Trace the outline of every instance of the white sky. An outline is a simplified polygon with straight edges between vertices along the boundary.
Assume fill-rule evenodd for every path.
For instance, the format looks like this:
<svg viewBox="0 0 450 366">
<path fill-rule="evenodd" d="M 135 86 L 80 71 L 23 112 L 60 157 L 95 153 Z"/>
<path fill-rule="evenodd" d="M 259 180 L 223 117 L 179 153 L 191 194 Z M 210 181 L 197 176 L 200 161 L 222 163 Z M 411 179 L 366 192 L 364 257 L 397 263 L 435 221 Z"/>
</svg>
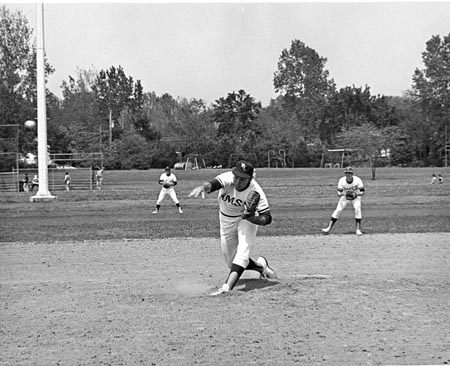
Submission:
<svg viewBox="0 0 450 366">
<path fill-rule="evenodd" d="M 426 42 L 434 35 L 444 36 L 450 34 L 450 2 L 297 2 L 275 3 L 249 1 L 212 3 L 206 1 L 194 3 L 142 3 L 106 2 L 48 3 L 44 7 L 45 27 L 45 47 L 48 60 L 56 70 L 49 80 L 48 87 L 56 95 L 61 96 L 61 84 L 69 75 L 76 76 L 77 68 L 99 70 L 121 65 L 128 76 L 141 80 L 145 92 L 168 93 L 175 98 L 179 97 L 203 99 L 209 104 L 233 91 L 244 90 L 265 106 L 276 96 L 273 85 L 273 77 L 282 50 L 290 47 L 292 40 L 298 39 L 327 59 L 326 67 L 339 88 L 354 85 L 358 87 L 370 86 L 371 94 L 400 95 L 411 87 L 414 69 L 423 68 L 422 57 Z M 28 20 L 32 29 L 36 29 L 36 6 L 32 3 L 17 4 L 7 1 L 6 6 L 12 10 L 21 10 Z"/>
</svg>

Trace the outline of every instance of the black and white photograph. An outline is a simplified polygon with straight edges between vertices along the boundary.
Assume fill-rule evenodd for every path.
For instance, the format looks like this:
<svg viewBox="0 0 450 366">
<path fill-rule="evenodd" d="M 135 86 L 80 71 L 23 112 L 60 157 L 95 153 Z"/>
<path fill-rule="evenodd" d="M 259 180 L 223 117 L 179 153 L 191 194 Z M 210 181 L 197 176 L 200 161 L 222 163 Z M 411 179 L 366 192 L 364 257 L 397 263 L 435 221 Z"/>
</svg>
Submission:
<svg viewBox="0 0 450 366">
<path fill-rule="evenodd" d="M 250 1 L 22 2 L 10 0 L 0 3 L 0 366 L 144 365 L 167 366 L 212 365 L 345 365 L 449 365 L 450 357 L 450 1 Z"/>
</svg>

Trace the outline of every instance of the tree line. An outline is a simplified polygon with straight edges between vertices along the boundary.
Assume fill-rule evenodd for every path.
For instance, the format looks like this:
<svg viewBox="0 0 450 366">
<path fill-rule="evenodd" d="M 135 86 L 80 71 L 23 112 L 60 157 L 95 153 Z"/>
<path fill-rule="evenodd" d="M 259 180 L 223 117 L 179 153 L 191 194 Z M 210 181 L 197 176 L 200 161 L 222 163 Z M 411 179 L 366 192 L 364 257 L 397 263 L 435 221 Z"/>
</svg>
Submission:
<svg viewBox="0 0 450 366">
<path fill-rule="evenodd" d="M 79 69 L 62 83 L 62 99 L 47 90 L 48 145 L 51 153 L 82 153 L 103 152 L 103 165 L 108 169 L 147 169 L 173 165 L 178 159 L 197 154 L 210 166 L 229 166 L 231 156 L 252 159 L 259 166 L 266 166 L 271 163 L 268 151 L 285 153 L 285 165 L 289 167 L 318 167 L 335 158 L 328 149 L 347 149 L 355 152 L 353 159 L 372 167 L 375 179 L 375 167 L 385 163 L 394 166 L 443 166 L 450 114 L 450 33 L 445 36 L 433 35 L 426 43 L 422 57 L 424 68 L 412 71 L 412 88 L 400 96 L 371 95 L 370 86 L 349 86 L 337 88 L 326 66 L 327 59 L 300 40 L 293 39 L 289 48 L 282 49 L 273 78 L 273 85 L 277 96 L 265 107 L 244 90 L 231 91 L 210 105 L 201 99 L 179 97 L 175 98 L 167 93 L 160 95 L 145 91 L 140 81 L 133 78 L 119 65 L 98 71 Z M 0 125 L 19 124 L 20 131 L 18 145 L 21 154 L 36 151 L 35 131 L 23 129 L 23 122 L 36 117 L 36 51 L 32 41 L 32 31 L 25 17 L 19 12 L 12 12 L 2 5 L 0 12 L 3 35 L 0 39 Z M 3 152 L 15 150 L 10 141 L 16 132 L 7 128 L 0 128 L 0 147 Z M 15 164 L 7 154 L 2 154 L 0 168 L 5 171 Z M 54 71 L 50 60 L 45 60 L 47 79 Z"/>
</svg>

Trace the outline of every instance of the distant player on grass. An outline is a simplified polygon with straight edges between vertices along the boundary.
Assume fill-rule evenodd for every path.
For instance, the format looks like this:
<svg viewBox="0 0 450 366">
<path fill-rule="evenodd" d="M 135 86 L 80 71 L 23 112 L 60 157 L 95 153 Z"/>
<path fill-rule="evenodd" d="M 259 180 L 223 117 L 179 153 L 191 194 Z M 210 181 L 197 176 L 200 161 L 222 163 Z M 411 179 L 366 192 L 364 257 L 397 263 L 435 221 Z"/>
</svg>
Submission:
<svg viewBox="0 0 450 366">
<path fill-rule="evenodd" d="M 26 172 L 24 178 L 22 182 L 23 182 L 23 190 L 26 192 L 30 191 L 29 190 L 29 178 L 27 173 Z"/>
<path fill-rule="evenodd" d="M 99 192 L 100 190 L 101 192 L 103 179 L 104 168 L 103 166 L 97 170 L 95 175 L 96 179 L 96 186 Z"/>
<path fill-rule="evenodd" d="M 335 211 L 332 213 L 330 221 L 327 227 L 321 230 L 326 236 L 330 232 L 342 212 L 348 203 L 352 203 L 354 210 L 356 225 L 356 235 L 362 235 L 361 228 L 362 215 L 361 208 L 361 198 L 365 193 L 365 189 L 362 181 L 359 177 L 355 176 L 352 167 L 347 167 L 344 172 L 345 176 L 339 179 L 337 189 L 337 194 L 340 198 Z"/>
<path fill-rule="evenodd" d="M 68 172 L 66 172 L 64 178 L 64 184 L 67 192 L 71 191 L 70 190 L 71 178 Z"/>
<path fill-rule="evenodd" d="M 218 191 L 219 214 L 221 249 L 226 263 L 229 268 L 229 273 L 224 285 L 210 295 L 215 296 L 229 292 L 236 284 L 238 280 L 245 270 L 251 270 L 259 272 L 262 278 L 276 279 L 277 276 L 264 257 L 259 257 L 256 261 L 249 257 L 251 248 L 255 243 L 258 227 L 270 224 L 272 220 L 268 202 L 264 192 L 260 186 L 254 179 L 254 167 L 246 161 L 238 161 L 235 168 L 231 171 L 220 174 L 210 181 L 205 182 L 191 191 L 189 197 L 197 197 L 204 192 L 209 193 Z M 256 206 L 255 211 L 249 214 L 243 205 L 254 191 L 258 193 L 260 198 Z"/>
<path fill-rule="evenodd" d="M 34 188 L 35 187 L 39 187 L 39 180 L 37 175 L 34 175 L 34 176 L 31 183 L 31 187 L 30 191 L 33 192 Z"/>
<path fill-rule="evenodd" d="M 169 195 L 175 204 L 180 214 L 184 213 L 182 210 L 174 188 L 173 188 L 177 183 L 177 179 L 175 175 L 171 171 L 170 167 L 167 166 L 164 173 L 162 173 L 159 179 L 159 184 L 162 185 L 156 204 L 156 208 L 153 212 L 153 214 L 157 214 L 160 208 L 162 202 L 166 195 Z"/>
</svg>

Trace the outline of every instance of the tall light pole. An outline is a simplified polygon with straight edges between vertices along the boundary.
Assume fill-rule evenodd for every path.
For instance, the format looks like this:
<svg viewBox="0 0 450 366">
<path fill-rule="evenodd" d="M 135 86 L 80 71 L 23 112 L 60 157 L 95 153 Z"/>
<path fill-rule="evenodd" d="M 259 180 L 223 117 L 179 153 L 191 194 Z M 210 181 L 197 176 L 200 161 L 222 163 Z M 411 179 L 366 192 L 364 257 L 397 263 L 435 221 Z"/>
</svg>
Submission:
<svg viewBox="0 0 450 366">
<path fill-rule="evenodd" d="M 31 202 L 45 202 L 52 201 L 55 197 L 51 195 L 48 189 L 48 159 L 47 136 L 46 100 L 45 77 L 45 63 L 44 58 L 45 54 L 44 49 L 44 27 L 43 4 L 36 4 L 37 16 L 37 54 L 36 58 L 37 64 L 37 103 L 38 121 L 37 125 L 38 145 L 38 167 L 39 187 L 36 195 L 29 198 Z"/>
</svg>

